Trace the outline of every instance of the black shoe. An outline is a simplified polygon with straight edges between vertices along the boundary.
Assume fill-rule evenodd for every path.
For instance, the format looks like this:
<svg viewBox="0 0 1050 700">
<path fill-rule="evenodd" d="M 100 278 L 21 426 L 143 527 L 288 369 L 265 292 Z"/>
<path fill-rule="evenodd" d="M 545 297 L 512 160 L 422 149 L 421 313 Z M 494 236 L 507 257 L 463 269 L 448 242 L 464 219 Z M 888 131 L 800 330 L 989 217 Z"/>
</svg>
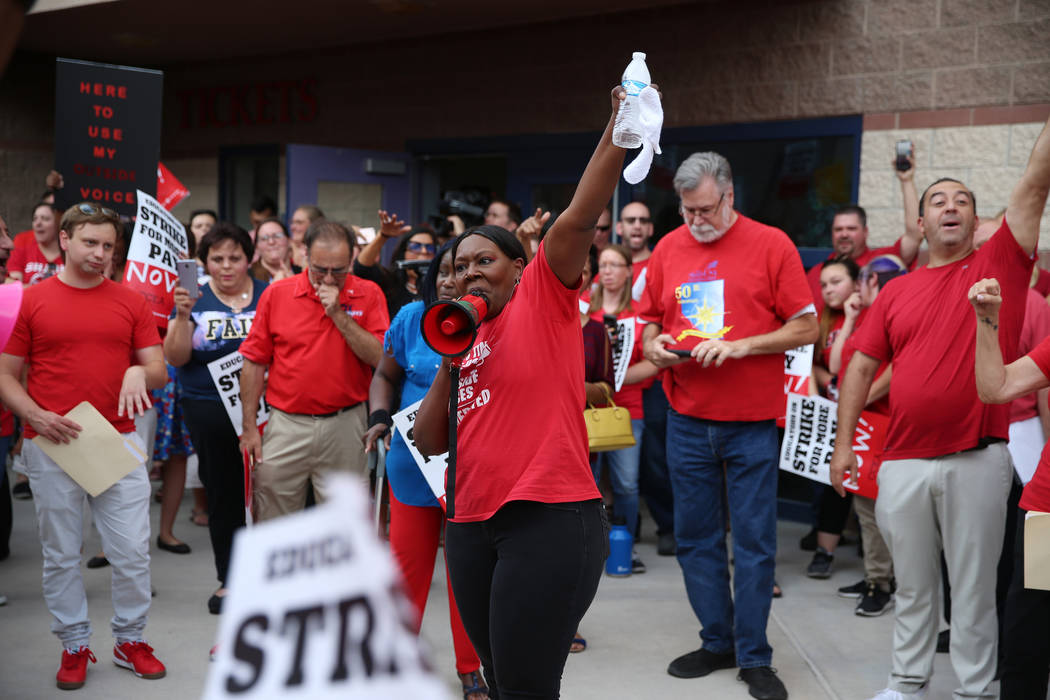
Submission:
<svg viewBox="0 0 1050 700">
<path fill-rule="evenodd" d="M 109 565 L 108 559 L 104 556 L 94 556 L 89 559 L 86 564 L 86 567 L 90 569 L 95 569 L 105 567 Z"/>
<path fill-rule="evenodd" d="M 632 570 L 632 574 L 642 574 L 646 573 L 646 566 L 638 557 L 633 557 L 631 562 Z"/>
<path fill-rule="evenodd" d="M 741 669 L 737 679 L 747 683 L 750 695 L 758 700 L 787 700 L 788 696 L 786 688 L 777 676 L 775 671 L 770 665 L 745 669 Z"/>
<path fill-rule="evenodd" d="M 799 546 L 802 551 L 815 551 L 817 547 L 817 532 L 815 527 L 810 532 L 800 539 Z"/>
<path fill-rule="evenodd" d="M 672 556 L 676 555 L 677 549 L 675 537 L 672 531 L 658 534 L 658 538 L 657 551 L 659 556 Z"/>
<path fill-rule="evenodd" d="M 156 543 L 158 548 L 170 552 L 177 554 L 189 554 L 191 550 L 188 544 L 182 542 L 175 544 L 166 543 L 158 536 Z"/>
<path fill-rule="evenodd" d="M 667 670 L 670 675 L 680 678 L 696 678 L 705 676 L 717 670 L 727 669 L 736 667 L 735 651 L 722 654 L 712 653 L 706 649 L 702 648 L 674 659 L 669 665 Z"/>
<path fill-rule="evenodd" d="M 11 493 L 14 498 L 20 500 L 27 500 L 32 499 L 32 493 L 30 485 L 28 481 L 14 483 Z"/>
<path fill-rule="evenodd" d="M 224 598 L 214 594 L 207 600 L 207 606 L 210 614 L 217 615 L 221 614 L 221 610 Z"/>
<path fill-rule="evenodd" d="M 863 579 L 858 582 L 849 586 L 840 587 L 837 592 L 839 597 L 858 599 L 862 598 L 867 591 L 868 585 L 867 581 Z"/>
<path fill-rule="evenodd" d="M 947 629 L 942 631 L 938 635 L 936 650 L 936 653 L 950 653 L 950 630 Z"/>
<path fill-rule="evenodd" d="M 820 579 L 825 579 L 830 578 L 834 556 L 821 547 L 817 547 L 812 560 L 806 571 L 806 576 L 811 578 Z"/>
<path fill-rule="evenodd" d="M 862 597 L 855 610 L 855 615 L 873 617 L 883 614 L 893 603 L 893 599 L 890 593 L 881 589 L 876 583 L 869 583 L 864 596 Z"/>
</svg>

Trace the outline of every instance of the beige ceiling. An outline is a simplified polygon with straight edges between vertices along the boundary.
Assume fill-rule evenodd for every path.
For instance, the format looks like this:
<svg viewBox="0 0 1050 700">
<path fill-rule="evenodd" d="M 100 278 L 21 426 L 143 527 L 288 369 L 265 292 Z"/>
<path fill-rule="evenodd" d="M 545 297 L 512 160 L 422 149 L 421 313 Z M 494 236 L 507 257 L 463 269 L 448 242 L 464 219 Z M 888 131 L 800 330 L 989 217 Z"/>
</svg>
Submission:
<svg viewBox="0 0 1050 700">
<path fill-rule="evenodd" d="M 38 12 L 27 17 L 19 48 L 61 56 L 161 67 L 180 63 L 256 55 L 269 55 L 370 42 L 418 39 L 422 37 L 488 29 L 496 32 L 507 26 L 550 22 L 572 17 L 593 16 L 635 10 L 660 11 L 660 7 L 683 3 L 679 0 L 533 0 L 512 2 L 491 0 L 283 0 L 119 0 Z M 553 50 L 538 36 L 535 45 L 508 49 L 530 52 Z M 43 7 L 78 4 L 72 0 L 49 0 Z"/>
</svg>

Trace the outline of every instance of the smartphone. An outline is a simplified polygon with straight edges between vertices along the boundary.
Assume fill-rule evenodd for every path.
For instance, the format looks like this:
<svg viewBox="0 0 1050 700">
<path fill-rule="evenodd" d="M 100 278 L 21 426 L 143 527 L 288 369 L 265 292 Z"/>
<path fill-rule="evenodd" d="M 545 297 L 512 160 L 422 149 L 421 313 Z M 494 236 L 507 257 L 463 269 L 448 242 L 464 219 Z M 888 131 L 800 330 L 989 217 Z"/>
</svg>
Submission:
<svg viewBox="0 0 1050 700">
<path fill-rule="evenodd" d="M 911 140 L 900 140 L 896 142 L 896 169 L 901 172 L 905 172 L 911 168 L 909 159 L 912 155 L 913 146 Z"/>
<path fill-rule="evenodd" d="M 193 259 L 176 261 L 178 277 L 178 286 L 186 289 L 189 293 L 190 298 L 195 299 L 199 298 L 200 294 L 200 289 L 198 285 L 198 270 L 197 261 Z"/>
<path fill-rule="evenodd" d="M 678 356 L 683 358 L 687 358 L 691 357 L 691 350 L 673 349 L 667 347 L 667 351 Z"/>
</svg>

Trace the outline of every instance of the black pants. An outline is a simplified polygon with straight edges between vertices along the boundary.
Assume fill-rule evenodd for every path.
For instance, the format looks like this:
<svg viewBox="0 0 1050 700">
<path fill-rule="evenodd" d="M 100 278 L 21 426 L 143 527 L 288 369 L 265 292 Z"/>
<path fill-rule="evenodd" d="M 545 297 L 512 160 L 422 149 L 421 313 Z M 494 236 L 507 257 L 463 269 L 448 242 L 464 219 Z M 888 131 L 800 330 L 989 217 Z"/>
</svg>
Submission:
<svg viewBox="0 0 1050 700">
<path fill-rule="evenodd" d="M 831 486 L 824 486 L 821 492 L 820 506 L 818 516 L 817 531 L 840 536 L 848 519 L 852 502 L 852 493 L 847 492 L 845 498 L 839 496 Z"/>
<path fill-rule="evenodd" d="M 1002 660 L 1001 693 L 1002 700 L 1027 700 L 1033 698 L 1046 698 L 1050 671 L 1050 591 L 1024 589 L 1024 568 L 1023 564 L 1025 511 L 1018 508 L 1015 528 L 1013 577 L 1007 594 L 1001 641 Z"/>
<path fill-rule="evenodd" d="M 574 633 L 596 592 L 608 548 L 608 523 L 600 500 L 550 504 L 527 501 L 509 502 L 485 522 L 449 523 L 446 530 L 446 556 L 457 606 L 469 637 L 481 660 L 492 699 L 537 698 L 558 698 L 561 676 Z"/>
<path fill-rule="evenodd" d="M 207 495 L 209 529 L 218 580 L 225 586 L 232 549 L 234 533 L 245 524 L 245 509 L 243 459 L 239 446 L 239 441 L 224 407 L 220 401 L 202 400 L 184 398 L 181 403 L 184 419 L 199 462 L 199 476 Z"/>
</svg>

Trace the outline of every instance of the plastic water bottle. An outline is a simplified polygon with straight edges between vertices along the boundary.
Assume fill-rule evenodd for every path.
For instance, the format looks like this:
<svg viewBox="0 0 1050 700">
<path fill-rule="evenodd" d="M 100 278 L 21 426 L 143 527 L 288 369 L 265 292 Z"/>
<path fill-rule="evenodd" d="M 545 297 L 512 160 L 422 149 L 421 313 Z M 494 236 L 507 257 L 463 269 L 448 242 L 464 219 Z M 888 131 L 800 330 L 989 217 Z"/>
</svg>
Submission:
<svg viewBox="0 0 1050 700">
<path fill-rule="evenodd" d="M 606 572 L 609 576 L 624 577 L 631 575 L 632 571 L 632 560 L 633 538 L 627 526 L 625 518 L 621 516 L 612 517 L 609 539 L 610 543 L 610 553 L 606 563 Z"/>
<path fill-rule="evenodd" d="M 626 99 L 621 102 L 614 125 L 614 129 L 612 137 L 613 144 L 620 147 L 630 149 L 636 148 L 642 145 L 642 131 L 640 121 L 639 93 L 651 83 L 649 71 L 645 62 L 646 54 L 642 52 L 634 52 L 632 60 L 624 71 L 621 83 L 627 94 Z"/>
</svg>

